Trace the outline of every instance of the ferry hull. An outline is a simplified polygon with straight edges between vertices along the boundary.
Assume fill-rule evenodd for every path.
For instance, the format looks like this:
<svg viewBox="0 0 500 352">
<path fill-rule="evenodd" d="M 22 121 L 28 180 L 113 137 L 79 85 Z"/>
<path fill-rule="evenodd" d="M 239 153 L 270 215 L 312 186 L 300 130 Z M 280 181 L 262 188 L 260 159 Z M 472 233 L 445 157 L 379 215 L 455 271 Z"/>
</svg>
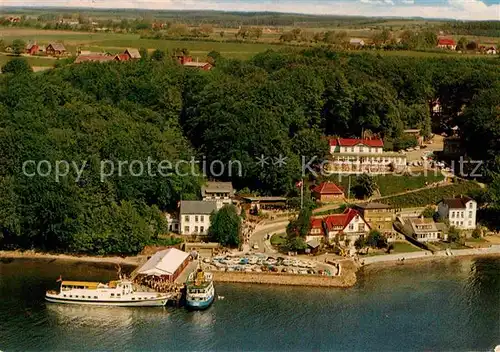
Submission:
<svg viewBox="0 0 500 352">
<path fill-rule="evenodd" d="M 165 306 L 168 300 L 168 297 L 163 297 L 149 300 L 137 301 L 109 301 L 87 300 L 78 300 L 74 299 L 62 298 L 51 296 L 45 296 L 46 301 L 53 303 L 70 304 L 82 305 L 105 306 L 130 307 L 154 307 Z"/>
<path fill-rule="evenodd" d="M 201 310 L 206 309 L 212 304 L 214 300 L 214 296 L 211 296 L 208 300 L 202 301 L 198 301 L 188 300 L 190 299 L 186 298 L 186 308 L 190 309 L 191 310 Z"/>
</svg>

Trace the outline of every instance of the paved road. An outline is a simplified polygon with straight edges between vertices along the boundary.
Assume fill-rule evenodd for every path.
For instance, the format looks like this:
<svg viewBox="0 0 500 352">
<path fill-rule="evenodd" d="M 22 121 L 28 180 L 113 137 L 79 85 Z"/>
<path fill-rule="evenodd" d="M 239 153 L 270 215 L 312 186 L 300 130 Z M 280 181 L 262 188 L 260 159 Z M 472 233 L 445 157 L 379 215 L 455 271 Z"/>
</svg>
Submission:
<svg viewBox="0 0 500 352">
<path fill-rule="evenodd" d="M 288 224 L 288 220 L 283 220 L 285 221 L 269 223 L 264 223 L 256 227 L 255 231 L 252 234 L 250 238 L 250 246 L 252 246 L 256 243 L 259 247 L 259 251 L 263 253 L 266 248 L 266 252 L 271 251 L 270 244 L 266 244 L 265 238 L 267 234 L 281 233 L 286 231 L 286 227 Z"/>
</svg>

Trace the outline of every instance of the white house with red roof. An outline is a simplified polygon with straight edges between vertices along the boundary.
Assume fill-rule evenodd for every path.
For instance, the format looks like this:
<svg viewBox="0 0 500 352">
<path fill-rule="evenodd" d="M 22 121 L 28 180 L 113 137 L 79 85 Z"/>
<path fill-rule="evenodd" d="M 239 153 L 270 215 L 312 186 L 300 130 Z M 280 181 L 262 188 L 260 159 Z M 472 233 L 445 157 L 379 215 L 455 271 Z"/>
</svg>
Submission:
<svg viewBox="0 0 500 352">
<path fill-rule="evenodd" d="M 363 218 L 359 212 L 348 207 L 342 214 L 336 214 L 330 215 L 324 219 L 325 224 L 326 236 L 329 243 L 338 241 L 340 245 L 353 246 L 355 241 L 359 238 L 366 235 L 370 230 L 370 226 Z"/>
<path fill-rule="evenodd" d="M 385 173 L 403 169 L 406 167 L 406 155 L 402 152 L 384 152 L 384 141 L 380 138 L 365 139 L 345 138 L 332 138 L 329 142 L 332 159 L 328 166 L 328 171 L 335 173 Z"/>
<path fill-rule="evenodd" d="M 310 230 L 307 236 L 306 237 L 306 242 L 310 241 L 315 240 L 319 243 L 320 243 L 325 239 L 325 235 L 323 222 L 323 218 L 311 218 L 310 220 L 311 226 Z"/>
<path fill-rule="evenodd" d="M 437 47 L 440 48 L 452 50 L 456 50 L 456 43 L 453 39 L 449 38 L 438 38 L 438 40 Z"/>
<path fill-rule="evenodd" d="M 370 225 L 366 222 L 358 211 L 354 209 L 348 208 L 341 214 L 333 214 L 323 218 L 315 217 L 310 219 L 311 227 L 309 233 L 306 237 L 306 242 L 313 240 L 320 242 L 322 240 L 329 243 L 337 243 L 343 246 L 354 246 L 354 242 L 359 238 L 367 235 L 370 230 Z"/>
<path fill-rule="evenodd" d="M 312 188 L 311 192 L 313 196 L 317 201 L 324 202 L 332 202 L 343 201 L 345 197 L 344 196 L 344 191 L 338 186 L 334 183 L 330 182 L 324 182 Z"/>
</svg>

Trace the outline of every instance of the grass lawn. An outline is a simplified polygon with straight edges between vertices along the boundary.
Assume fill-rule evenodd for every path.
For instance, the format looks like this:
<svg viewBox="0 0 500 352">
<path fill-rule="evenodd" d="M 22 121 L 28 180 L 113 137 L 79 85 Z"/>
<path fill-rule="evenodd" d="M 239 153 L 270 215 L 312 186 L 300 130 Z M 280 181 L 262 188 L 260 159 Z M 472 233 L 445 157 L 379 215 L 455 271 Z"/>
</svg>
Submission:
<svg viewBox="0 0 500 352">
<path fill-rule="evenodd" d="M 48 67 L 53 67 L 57 60 L 44 58 L 36 57 L 30 57 L 22 56 L 22 58 L 26 59 L 31 66 Z M 2 66 L 9 61 L 16 57 L 17 56 L 4 55 L 0 55 L 0 66 Z"/>
<path fill-rule="evenodd" d="M 394 247 L 392 251 L 391 250 L 391 254 L 404 253 L 422 251 L 422 249 L 408 242 L 398 241 L 399 242 L 394 242 L 392 243 Z"/>
<path fill-rule="evenodd" d="M 453 242 L 447 243 L 449 242 L 433 242 L 431 243 L 427 243 L 428 247 L 433 250 L 446 250 L 447 248 L 452 249 L 464 249 L 471 248 L 461 244 Z"/>
<path fill-rule="evenodd" d="M 407 190 L 417 189 L 425 186 L 427 181 L 428 184 L 441 181 L 445 178 L 440 172 L 436 174 L 432 171 L 425 175 L 415 175 L 417 176 L 387 174 L 388 175 L 379 175 L 374 177 L 375 181 L 379 187 L 380 194 L 383 196 L 405 192 Z M 330 177 L 331 181 L 336 183 L 343 187 L 346 193 L 349 186 L 349 177 L 345 175 L 339 176 L 338 174 Z M 355 183 L 355 175 L 351 175 L 351 190 Z"/>
<path fill-rule="evenodd" d="M 271 245 L 275 246 L 279 246 L 283 245 L 286 241 L 286 234 L 282 233 L 280 234 L 273 234 L 270 239 Z"/>
<path fill-rule="evenodd" d="M 468 238 L 467 237 L 466 242 L 480 243 L 484 243 L 489 242 L 486 239 L 482 238 Z"/>
</svg>

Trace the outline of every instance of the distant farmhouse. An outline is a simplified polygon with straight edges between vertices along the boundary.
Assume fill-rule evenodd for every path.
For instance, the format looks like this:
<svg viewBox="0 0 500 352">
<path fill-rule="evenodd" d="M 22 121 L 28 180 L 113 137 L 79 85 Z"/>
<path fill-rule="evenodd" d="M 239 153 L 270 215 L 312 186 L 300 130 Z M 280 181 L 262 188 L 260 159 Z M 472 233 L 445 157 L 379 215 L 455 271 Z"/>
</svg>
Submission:
<svg viewBox="0 0 500 352">
<path fill-rule="evenodd" d="M 202 70 L 207 71 L 211 70 L 213 66 L 208 62 L 203 62 L 193 61 L 192 57 L 191 56 L 183 55 L 177 55 L 173 57 L 182 65 L 186 67 L 197 68 Z"/>
<path fill-rule="evenodd" d="M 46 48 L 46 54 L 50 56 L 61 56 L 66 55 L 66 50 L 65 46 L 61 43 L 49 43 Z"/>
<path fill-rule="evenodd" d="M 79 56 L 76 58 L 75 63 L 90 62 L 101 62 L 118 61 L 122 62 L 123 61 L 127 61 L 136 60 L 141 58 L 140 52 L 136 49 L 127 48 L 124 52 L 116 55 L 106 54 L 108 53 L 92 53 L 89 51 L 79 51 Z"/>
<path fill-rule="evenodd" d="M 456 43 L 453 39 L 449 38 L 438 38 L 438 40 L 437 47 L 439 48 L 452 50 L 456 50 Z"/>
<path fill-rule="evenodd" d="M 355 38 L 351 38 L 349 42 L 349 45 L 352 47 L 361 48 L 365 46 L 365 43 L 363 39 Z"/>
</svg>

